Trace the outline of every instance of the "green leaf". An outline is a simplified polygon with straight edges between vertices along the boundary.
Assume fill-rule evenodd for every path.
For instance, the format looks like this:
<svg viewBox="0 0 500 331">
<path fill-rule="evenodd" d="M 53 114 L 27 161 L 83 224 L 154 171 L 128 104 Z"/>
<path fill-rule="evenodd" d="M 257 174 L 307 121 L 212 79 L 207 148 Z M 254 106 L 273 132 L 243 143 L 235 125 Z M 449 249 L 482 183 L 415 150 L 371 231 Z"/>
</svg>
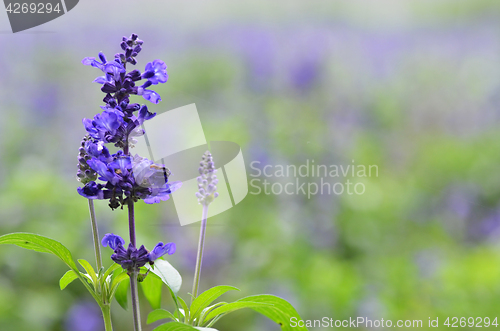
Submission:
<svg viewBox="0 0 500 331">
<path fill-rule="evenodd" d="M 205 321 L 208 321 L 222 314 L 227 314 L 234 311 L 245 308 L 252 308 L 259 307 L 268 308 L 273 307 L 273 305 L 268 303 L 260 302 L 241 301 L 237 301 L 237 302 L 230 303 L 217 308 L 212 311 L 206 316 Z"/>
<path fill-rule="evenodd" d="M 99 305 L 102 305 L 102 300 L 95 292 L 86 281 L 84 275 L 80 273 L 76 264 L 74 261 L 70 251 L 63 245 L 57 241 L 40 235 L 28 233 L 13 233 L 0 236 L 0 244 L 13 244 L 26 249 L 52 254 L 58 257 L 68 266 L 72 269 Z"/>
<path fill-rule="evenodd" d="M 104 274 L 104 279 L 105 279 L 113 272 L 117 269 L 121 267 L 122 266 L 116 263 L 113 264 L 108 268 Z"/>
<path fill-rule="evenodd" d="M 269 318 L 281 326 L 281 329 L 285 331 L 307 331 L 307 328 L 303 327 L 291 327 L 290 322 L 291 318 L 295 317 L 298 321 L 302 319 L 292 305 L 285 300 L 276 296 L 270 295 L 254 295 L 241 299 L 235 302 L 256 302 L 272 304 L 274 306 L 270 306 L 250 307 L 250 308 L 263 315 Z"/>
<path fill-rule="evenodd" d="M 46 237 L 34 234 L 28 233 L 13 233 L 0 236 L 0 244 L 13 244 L 23 248 L 46 253 L 50 253 L 57 256 L 73 270 L 78 271 L 77 265 L 74 261 L 70 252 L 66 247 L 57 241 Z"/>
<path fill-rule="evenodd" d="M 126 271 L 123 271 L 123 272 L 114 277 L 111 284 L 111 293 L 115 292 L 120 283 L 121 283 L 127 279 L 129 279 L 129 276 Z"/>
<path fill-rule="evenodd" d="M 78 259 L 78 261 L 86 271 L 87 273 L 90 277 L 94 286 L 97 286 L 97 277 L 95 272 L 93 268 L 90 264 L 90 263 L 83 259 Z"/>
<path fill-rule="evenodd" d="M 190 320 L 192 321 L 209 305 L 216 299 L 225 293 L 231 290 L 235 290 L 239 291 L 239 289 L 235 287 L 222 285 L 223 286 L 216 286 L 202 293 L 196 298 L 194 300 L 191 305 L 190 310 Z"/>
<path fill-rule="evenodd" d="M 73 270 L 69 270 L 63 275 L 59 282 L 60 288 L 62 291 L 68 285 L 76 279 L 78 279 L 79 278 L 77 274 Z"/>
<path fill-rule="evenodd" d="M 179 272 L 168 262 L 161 259 L 159 259 L 154 262 L 154 268 L 148 265 L 148 269 L 159 277 L 170 289 L 176 296 L 179 290 L 182 284 L 182 278 Z"/>
<path fill-rule="evenodd" d="M 182 323 L 178 322 L 168 322 L 170 323 L 163 324 L 152 330 L 155 331 L 198 331 L 198 329 L 197 329 L 192 326 Z"/>
<path fill-rule="evenodd" d="M 181 304 L 183 313 L 185 318 L 185 322 L 186 322 L 190 315 L 190 312 L 188 307 L 186 303 L 181 297 L 177 297 L 178 302 Z"/>
<path fill-rule="evenodd" d="M 200 312 L 200 317 L 197 319 L 200 321 L 204 321 L 206 316 L 214 309 L 218 307 L 223 306 L 229 304 L 226 302 L 219 302 L 215 304 L 210 306 L 209 306 L 202 310 L 201 314 Z M 201 325 L 204 323 L 199 323 L 197 324 Z M 214 322 L 215 324 L 215 321 Z"/>
<path fill-rule="evenodd" d="M 164 309 L 158 309 L 154 310 L 150 313 L 149 314 L 147 318 L 147 324 L 150 324 L 162 319 L 168 319 L 166 318 L 172 319 L 175 321 L 177 320 L 173 314 L 168 311 Z"/>
<path fill-rule="evenodd" d="M 157 276 L 155 274 L 151 273 L 140 283 L 144 294 L 146 298 L 150 304 L 153 309 L 159 309 L 161 306 L 161 292 L 163 283 L 161 279 Z"/>
<path fill-rule="evenodd" d="M 115 298 L 122 308 L 126 310 L 127 308 L 128 295 L 130 284 L 130 280 L 129 278 L 124 280 L 116 287 L 115 294 Z"/>
</svg>

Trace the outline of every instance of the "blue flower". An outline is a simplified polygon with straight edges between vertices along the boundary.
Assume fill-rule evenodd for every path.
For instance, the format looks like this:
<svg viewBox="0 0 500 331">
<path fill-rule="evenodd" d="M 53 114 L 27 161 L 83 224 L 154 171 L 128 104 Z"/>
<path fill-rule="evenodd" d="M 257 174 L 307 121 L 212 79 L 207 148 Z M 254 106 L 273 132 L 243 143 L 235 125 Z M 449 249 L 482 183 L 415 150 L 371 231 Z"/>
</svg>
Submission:
<svg viewBox="0 0 500 331">
<path fill-rule="evenodd" d="M 103 238 L 101 242 L 104 247 L 110 247 L 115 253 L 111 255 L 111 259 L 118 264 L 119 264 L 125 269 L 129 271 L 137 270 L 141 267 L 148 263 L 153 264 L 153 261 L 166 254 L 172 255 L 176 249 L 176 247 L 174 243 L 163 244 L 162 242 L 158 243 L 151 252 L 148 252 L 143 245 L 138 249 L 131 244 L 129 244 L 126 250 L 124 246 L 125 242 L 123 238 L 112 233 L 108 233 Z"/>
<path fill-rule="evenodd" d="M 155 104 L 157 104 L 162 100 L 159 94 L 156 92 L 152 90 L 148 90 L 147 87 L 149 87 L 152 83 L 148 80 L 147 82 L 137 89 L 137 95 L 141 95 L 144 99 L 149 101 Z"/>
<path fill-rule="evenodd" d="M 106 181 L 113 186 L 118 187 L 122 189 L 130 189 L 133 183 L 131 173 L 132 166 L 131 165 L 130 157 L 124 156 L 120 152 L 114 155 L 114 161 L 107 164 L 97 159 L 92 159 L 87 162 L 91 168 L 97 172 L 101 177 L 98 178 L 101 180 Z"/>
<path fill-rule="evenodd" d="M 102 62 L 97 61 L 95 57 L 87 57 L 82 60 L 82 64 L 86 65 L 90 65 L 93 67 L 99 68 L 99 69 L 103 70 L 104 65 L 107 63 L 105 55 L 101 52 L 99 52 L 99 58 Z"/>
<path fill-rule="evenodd" d="M 109 150 L 104 146 L 104 142 L 100 141 L 95 141 L 87 140 L 85 143 L 84 148 L 85 152 L 90 156 L 96 158 L 101 161 L 104 162 L 109 162 L 112 160 L 112 156 L 110 154 Z"/>
<path fill-rule="evenodd" d="M 152 188 L 149 194 L 142 197 L 145 203 L 150 204 L 159 203 L 162 201 L 167 201 L 169 198 L 171 193 L 172 193 L 178 189 L 182 186 L 182 182 L 175 182 L 171 183 L 166 183 L 164 187 L 158 188 Z"/>
<path fill-rule="evenodd" d="M 111 259 L 116 263 L 121 265 L 123 269 L 130 271 L 137 270 L 141 267 L 150 262 L 149 258 L 149 254 L 143 245 L 138 249 L 130 243 L 126 250 L 120 243 L 114 251 L 115 253 L 111 255 Z"/>
<path fill-rule="evenodd" d="M 93 181 L 91 181 L 86 184 L 83 188 L 77 187 L 77 192 L 81 195 L 89 199 L 104 199 L 104 192 L 102 191 L 103 185 L 101 184 L 97 184 Z"/>
<path fill-rule="evenodd" d="M 157 59 L 152 62 L 148 63 L 145 68 L 145 72 L 142 74 L 142 78 L 148 79 L 153 85 L 157 85 L 159 83 L 166 83 L 168 79 L 167 67 L 165 63 L 162 61 Z"/>
<path fill-rule="evenodd" d="M 119 110 L 113 109 L 106 109 L 103 113 L 95 115 L 94 120 L 87 119 L 83 119 L 83 123 L 87 131 L 92 138 L 103 141 L 104 143 L 108 143 L 112 142 L 116 143 L 122 139 L 123 133 L 119 129 L 124 122 L 122 114 Z"/>
<path fill-rule="evenodd" d="M 122 77 L 121 77 L 126 71 L 124 67 L 119 63 L 115 61 L 102 65 L 101 69 L 105 74 L 105 76 L 101 76 L 97 78 L 93 81 L 102 84 L 109 83 L 115 86 L 115 82 L 120 82 Z"/>
<path fill-rule="evenodd" d="M 151 262 L 166 254 L 171 255 L 176 252 L 176 247 L 175 243 L 170 243 L 164 244 L 160 241 L 149 254 L 149 258 Z"/>
<path fill-rule="evenodd" d="M 104 247 L 110 246 L 109 247 L 114 250 L 118 247 L 118 245 L 122 245 L 122 247 L 125 243 L 124 239 L 121 237 L 112 233 L 107 233 L 103 238 L 101 242 Z"/>
</svg>

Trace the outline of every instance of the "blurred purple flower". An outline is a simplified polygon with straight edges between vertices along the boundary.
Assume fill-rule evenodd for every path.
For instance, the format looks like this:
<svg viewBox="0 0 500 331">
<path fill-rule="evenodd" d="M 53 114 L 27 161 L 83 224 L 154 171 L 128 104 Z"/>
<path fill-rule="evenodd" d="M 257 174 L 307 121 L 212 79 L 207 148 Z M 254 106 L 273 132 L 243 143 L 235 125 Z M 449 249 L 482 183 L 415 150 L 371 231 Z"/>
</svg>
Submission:
<svg viewBox="0 0 500 331">
<path fill-rule="evenodd" d="M 104 324 L 101 316 L 101 312 L 99 308 L 95 303 L 91 302 L 79 302 L 72 306 L 67 314 L 64 325 L 64 329 L 67 331 L 100 331 L 104 330 Z"/>
<path fill-rule="evenodd" d="M 298 90 L 303 91 L 308 91 L 313 86 L 319 75 L 319 63 L 313 60 L 302 60 L 296 65 L 291 69 L 291 78 L 292 86 Z"/>
</svg>

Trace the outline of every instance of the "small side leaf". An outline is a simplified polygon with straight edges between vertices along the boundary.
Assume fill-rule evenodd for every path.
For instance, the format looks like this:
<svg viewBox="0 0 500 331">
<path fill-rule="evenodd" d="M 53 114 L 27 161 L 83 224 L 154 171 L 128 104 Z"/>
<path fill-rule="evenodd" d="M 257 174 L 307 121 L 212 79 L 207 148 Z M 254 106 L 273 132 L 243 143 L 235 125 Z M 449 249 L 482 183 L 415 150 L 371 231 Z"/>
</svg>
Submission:
<svg viewBox="0 0 500 331">
<path fill-rule="evenodd" d="M 175 321 L 177 320 L 173 314 L 168 311 L 164 309 L 156 309 L 149 313 L 148 317 L 147 318 L 147 324 L 150 324 L 162 319 L 168 319 L 166 318 L 172 319 Z"/>
<path fill-rule="evenodd" d="M 150 304 L 153 309 L 159 309 L 161 306 L 161 292 L 163 283 L 161 279 L 157 276 L 151 272 L 140 284 L 144 294 L 146 298 Z"/>
<path fill-rule="evenodd" d="M 283 331 L 307 331 L 307 327 L 291 327 L 290 322 L 291 318 L 295 317 L 297 320 L 301 320 L 301 318 L 293 306 L 285 300 L 276 296 L 270 295 L 254 295 L 241 299 L 235 302 L 256 302 L 272 304 L 268 306 L 260 306 L 250 307 L 250 308 L 263 315 L 269 318 L 275 322 L 280 326 Z"/>
<path fill-rule="evenodd" d="M 146 266 L 163 281 L 171 290 L 176 296 L 179 290 L 182 284 L 182 278 L 179 272 L 168 262 L 161 259 L 159 259 L 154 262 L 154 267 Z"/>
<path fill-rule="evenodd" d="M 198 329 L 197 329 L 192 326 L 182 323 L 178 322 L 168 322 L 170 323 L 163 324 L 152 330 L 155 331 L 198 331 Z"/>
<path fill-rule="evenodd" d="M 113 293 L 120 284 L 121 283 L 127 279 L 129 279 L 129 274 L 128 276 L 127 272 L 123 271 L 123 272 L 114 277 L 111 284 L 111 293 Z"/>
<path fill-rule="evenodd" d="M 192 321 L 209 305 L 216 299 L 225 293 L 231 290 L 235 290 L 239 291 L 239 289 L 235 287 L 231 286 L 221 285 L 223 286 L 216 286 L 202 293 L 196 298 L 194 300 L 191 305 L 190 310 L 191 315 L 190 316 L 190 320 Z"/>
<path fill-rule="evenodd" d="M 127 308 L 128 295 L 130 284 L 130 279 L 125 279 L 116 287 L 115 294 L 115 298 L 122 308 L 126 310 Z"/>
<path fill-rule="evenodd" d="M 83 259 L 78 259 L 78 261 L 82 266 L 90 277 L 94 286 L 97 286 L 97 277 L 95 272 L 93 268 L 90 264 L 90 263 Z"/>
<path fill-rule="evenodd" d="M 121 267 L 119 264 L 115 263 L 113 264 L 108 268 L 104 274 L 104 277 L 103 278 L 105 279 L 113 272 L 117 269 Z"/>
<path fill-rule="evenodd" d="M 262 302 L 249 302 L 251 301 L 243 302 L 245 301 L 240 302 L 236 302 L 230 303 L 217 308 L 212 311 L 206 316 L 205 321 L 208 321 L 222 314 L 226 314 L 245 308 L 254 308 L 258 307 L 269 308 L 273 307 L 273 304 L 266 303 Z"/>
<path fill-rule="evenodd" d="M 185 321 L 185 323 L 190 316 L 190 312 L 186 303 L 181 297 L 177 297 L 177 299 L 181 306 L 180 310 L 184 317 Z"/>
<path fill-rule="evenodd" d="M 68 285 L 76 279 L 78 279 L 78 275 L 72 270 L 69 270 L 63 275 L 59 282 L 60 288 L 62 290 L 68 286 L 66 285 Z"/>
</svg>

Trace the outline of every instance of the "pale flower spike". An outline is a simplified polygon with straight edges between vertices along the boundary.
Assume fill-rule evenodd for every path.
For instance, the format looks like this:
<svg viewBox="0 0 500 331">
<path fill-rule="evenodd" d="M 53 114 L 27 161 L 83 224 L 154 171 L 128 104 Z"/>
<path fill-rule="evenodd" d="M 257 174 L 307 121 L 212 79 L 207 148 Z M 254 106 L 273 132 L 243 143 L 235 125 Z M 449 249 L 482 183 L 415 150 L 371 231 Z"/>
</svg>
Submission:
<svg viewBox="0 0 500 331">
<path fill-rule="evenodd" d="M 197 179 L 199 191 L 196 194 L 199 203 L 207 207 L 214 199 L 218 197 L 217 188 L 218 180 L 216 174 L 217 170 L 214 168 L 214 164 L 213 159 L 211 153 L 208 151 L 204 153 L 204 154 L 200 163 L 199 171 L 200 175 Z"/>
</svg>

